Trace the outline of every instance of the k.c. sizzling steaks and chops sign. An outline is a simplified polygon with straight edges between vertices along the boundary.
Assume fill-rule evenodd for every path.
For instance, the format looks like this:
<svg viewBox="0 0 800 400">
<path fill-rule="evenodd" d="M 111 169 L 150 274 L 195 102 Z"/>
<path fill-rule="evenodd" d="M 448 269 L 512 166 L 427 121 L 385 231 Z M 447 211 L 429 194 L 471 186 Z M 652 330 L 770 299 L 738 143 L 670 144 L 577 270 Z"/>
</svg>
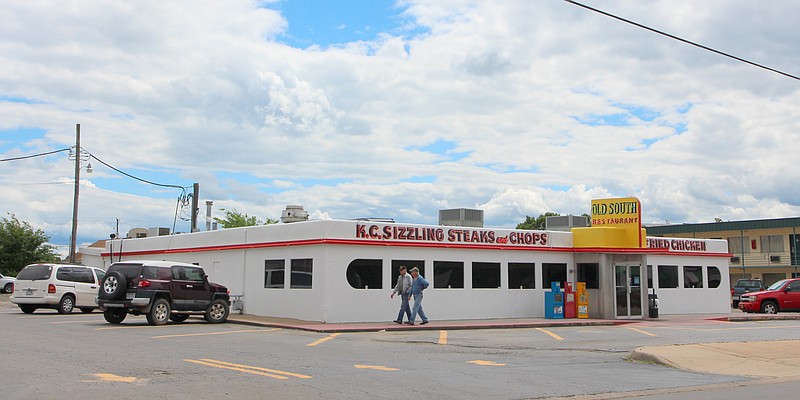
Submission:
<svg viewBox="0 0 800 400">
<path fill-rule="evenodd" d="M 356 224 L 355 237 L 361 239 L 430 242 L 496 244 L 528 245 L 539 246 L 548 246 L 548 234 L 543 232 L 527 231 L 515 231 L 508 233 L 499 233 L 493 230 L 431 227 L 420 227 L 396 225 L 388 225 L 382 226 L 378 225 Z"/>
</svg>

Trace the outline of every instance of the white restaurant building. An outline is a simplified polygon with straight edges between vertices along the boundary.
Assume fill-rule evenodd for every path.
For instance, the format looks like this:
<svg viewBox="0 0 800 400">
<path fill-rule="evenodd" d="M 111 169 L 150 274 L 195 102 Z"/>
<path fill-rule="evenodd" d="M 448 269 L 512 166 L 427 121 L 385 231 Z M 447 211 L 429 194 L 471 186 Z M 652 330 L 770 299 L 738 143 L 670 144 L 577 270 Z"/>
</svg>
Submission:
<svg viewBox="0 0 800 400">
<path fill-rule="evenodd" d="M 542 231 L 421 225 L 350 220 L 318 220 L 312 221 L 228 229 L 163 236 L 108 240 L 104 249 L 81 248 L 84 264 L 107 269 L 111 262 L 142 259 L 172 260 L 199 264 L 204 267 L 211 281 L 226 285 L 233 295 L 241 295 L 243 313 L 329 323 L 348 322 L 390 321 L 397 316 L 400 301 L 389 297 L 399 266 L 418 267 L 432 286 L 425 292 L 424 309 L 432 320 L 515 318 L 544 318 L 545 293 L 553 282 L 585 282 L 589 296 L 589 317 L 609 319 L 649 318 L 648 293 L 657 293 L 659 300 L 659 314 L 730 313 L 729 253 L 726 240 L 639 237 L 640 246 L 619 246 L 616 238 L 604 238 L 609 231 L 601 228 L 579 228 L 587 231 Z"/>
</svg>

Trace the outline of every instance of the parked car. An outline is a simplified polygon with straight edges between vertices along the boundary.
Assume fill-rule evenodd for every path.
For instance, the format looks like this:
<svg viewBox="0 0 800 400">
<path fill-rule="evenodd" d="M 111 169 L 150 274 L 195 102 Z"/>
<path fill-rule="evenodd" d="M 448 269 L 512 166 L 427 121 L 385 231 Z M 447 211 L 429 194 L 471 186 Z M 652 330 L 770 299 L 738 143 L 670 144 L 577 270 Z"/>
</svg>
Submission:
<svg viewBox="0 0 800 400">
<path fill-rule="evenodd" d="M 145 261 L 116 262 L 110 266 L 97 293 L 97 303 L 103 311 L 107 322 L 115 324 L 121 323 L 129 313 L 136 316 L 144 314 L 150 325 L 163 325 L 169 320 L 180 323 L 193 315 L 202 315 L 210 323 L 221 323 L 226 321 L 229 315 L 230 301 L 229 290 L 224 286 L 210 282 L 202 267 L 192 264 L 164 261 Z"/>
<path fill-rule="evenodd" d="M 13 293 L 10 299 L 13 303 L 17 304 L 24 313 L 33 313 L 36 309 L 43 308 L 55 309 L 62 314 L 70 314 L 74 308 L 78 308 L 85 313 L 91 313 L 97 306 L 95 299 L 99 283 L 106 272 L 99 268 L 76 265 L 41 263 L 26 266 L 17 275 Z"/>
<path fill-rule="evenodd" d="M 5 293 L 12 293 L 14 285 L 15 279 L 14 277 L 5 276 L 1 274 L 0 275 L 0 292 Z"/>
<path fill-rule="evenodd" d="M 733 308 L 738 308 L 740 300 L 740 296 L 746 293 L 758 291 L 762 291 L 766 288 L 762 280 L 758 279 L 739 279 L 731 290 Z"/>
<path fill-rule="evenodd" d="M 785 311 L 800 311 L 800 277 L 793 279 L 786 279 L 776 282 L 764 291 L 752 292 L 740 296 L 739 309 L 747 313 L 758 312 L 772 314 Z"/>
</svg>

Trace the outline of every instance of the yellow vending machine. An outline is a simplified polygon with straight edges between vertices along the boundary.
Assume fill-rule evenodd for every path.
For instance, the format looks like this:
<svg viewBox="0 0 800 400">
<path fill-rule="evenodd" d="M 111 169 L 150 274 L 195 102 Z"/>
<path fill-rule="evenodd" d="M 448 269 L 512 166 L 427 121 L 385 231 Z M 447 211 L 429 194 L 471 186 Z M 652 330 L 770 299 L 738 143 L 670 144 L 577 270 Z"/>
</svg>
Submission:
<svg viewBox="0 0 800 400">
<path fill-rule="evenodd" d="M 577 299 L 576 304 L 577 314 L 577 318 L 581 318 L 588 319 L 589 317 L 588 306 L 589 308 L 589 298 L 588 294 L 586 290 L 586 282 L 577 282 Z"/>
</svg>

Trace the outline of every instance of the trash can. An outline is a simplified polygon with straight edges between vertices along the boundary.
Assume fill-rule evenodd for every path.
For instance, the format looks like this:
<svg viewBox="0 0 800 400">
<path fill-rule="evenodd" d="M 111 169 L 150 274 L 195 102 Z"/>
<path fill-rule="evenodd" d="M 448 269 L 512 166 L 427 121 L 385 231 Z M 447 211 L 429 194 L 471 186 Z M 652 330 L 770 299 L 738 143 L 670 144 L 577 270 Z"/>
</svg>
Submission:
<svg viewBox="0 0 800 400">
<path fill-rule="evenodd" d="M 239 311 L 239 314 L 243 314 L 243 294 L 236 294 L 234 295 L 230 295 L 230 306 L 231 310 L 238 311 Z"/>
<path fill-rule="evenodd" d="M 659 306 L 658 297 L 654 289 L 653 292 L 648 295 L 649 297 L 649 317 L 652 318 L 658 318 L 658 310 Z"/>
</svg>

